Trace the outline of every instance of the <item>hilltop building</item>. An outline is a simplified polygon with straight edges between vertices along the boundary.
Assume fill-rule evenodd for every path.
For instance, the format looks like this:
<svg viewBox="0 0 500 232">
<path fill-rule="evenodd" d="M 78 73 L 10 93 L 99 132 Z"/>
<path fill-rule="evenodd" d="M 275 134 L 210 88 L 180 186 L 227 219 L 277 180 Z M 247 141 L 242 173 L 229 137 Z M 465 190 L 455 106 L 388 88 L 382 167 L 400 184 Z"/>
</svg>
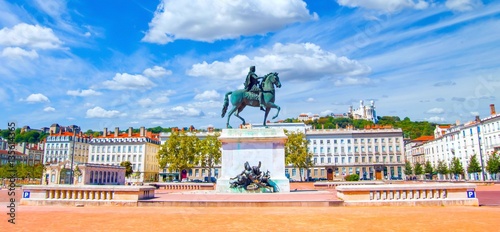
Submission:
<svg viewBox="0 0 500 232">
<path fill-rule="evenodd" d="M 363 119 L 367 120 L 372 121 L 377 124 L 377 118 L 374 104 L 374 100 L 370 101 L 370 105 L 369 106 L 365 105 L 364 104 L 363 100 L 360 100 L 360 104 L 358 109 L 353 109 L 353 106 L 350 106 L 348 113 L 349 117 L 353 119 Z"/>
</svg>

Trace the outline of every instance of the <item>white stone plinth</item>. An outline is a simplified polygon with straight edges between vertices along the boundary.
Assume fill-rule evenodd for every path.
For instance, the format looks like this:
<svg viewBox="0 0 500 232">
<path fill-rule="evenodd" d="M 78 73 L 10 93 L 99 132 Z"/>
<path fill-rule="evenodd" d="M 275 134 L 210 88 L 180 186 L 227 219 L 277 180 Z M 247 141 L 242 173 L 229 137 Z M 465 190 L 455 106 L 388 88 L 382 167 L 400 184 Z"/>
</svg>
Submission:
<svg viewBox="0 0 500 232">
<path fill-rule="evenodd" d="M 239 192 L 229 187 L 229 179 L 238 176 L 244 169 L 244 163 L 248 161 L 251 166 L 257 166 L 260 160 L 261 164 L 260 170 L 263 172 L 270 171 L 271 179 L 277 186 L 279 192 L 290 192 L 290 186 L 289 181 L 285 174 L 285 158 L 284 147 L 287 137 L 282 129 L 276 128 L 259 128 L 257 129 L 223 129 L 219 139 L 222 143 L 222 156 L 221 173 L 218 179 L 216 188 L 217 192 Z"/>
</svg>

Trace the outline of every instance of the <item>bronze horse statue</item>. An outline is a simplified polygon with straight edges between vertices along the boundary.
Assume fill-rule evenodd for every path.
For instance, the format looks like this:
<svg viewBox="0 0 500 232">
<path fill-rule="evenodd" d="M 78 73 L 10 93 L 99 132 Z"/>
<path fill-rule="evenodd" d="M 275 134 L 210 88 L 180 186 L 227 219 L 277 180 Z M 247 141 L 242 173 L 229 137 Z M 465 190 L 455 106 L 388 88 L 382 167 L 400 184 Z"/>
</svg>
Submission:
<svg viewBox="0 0 500 232">
<path fill-rule="evenodd" d="M 227 92 L 225 95 L 224 103 L 221 116 L 223 118 L 227 111 L 229 103 L 229 95 L 231 95 L 231 103 L 233 107 L 227 115 L 227 128 L 232 128 L 229 124 L 230 118 L 233 113 L 235 113 L 235 116 L 242 120 L 242 124 L 245 125 L 245 119 L 238 115 L 240 114 L 246 106 L 259 107 L 259 101 L 257 93 L 247 91 L 243 89 L 233 91 Z M 278 116 L 280 111 L 280 107 L 274 103 L 275 99 L 275 86 L 280 89 L 281 85 L 278 75 L 275 71 L 274 73 L 270 73 L 265 76 L 262 81 L 262 92 L 264 103 L 265 109 L 265 113 L 263 125 L 266 126 L 266 120 L 271 108 L 276 108 L 278 113 L 271 119 L 274 119 Z"/>
</svg>

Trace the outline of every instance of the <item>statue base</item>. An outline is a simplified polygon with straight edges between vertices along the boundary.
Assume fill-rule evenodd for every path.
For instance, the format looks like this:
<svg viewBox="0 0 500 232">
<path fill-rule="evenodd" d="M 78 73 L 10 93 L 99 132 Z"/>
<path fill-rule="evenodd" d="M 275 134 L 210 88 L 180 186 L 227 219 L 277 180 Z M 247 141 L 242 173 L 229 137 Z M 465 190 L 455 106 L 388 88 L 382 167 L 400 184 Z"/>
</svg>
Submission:
<svg viewBox="0 0 500 232">
<path fill-rule="evenodd" d="M 273 192 L 265 188 L 261 188 L 254 190 L 248 190 L 241 188 L 230 188 L 230 179 L 235 177 L 244 171 L 244 163 L 248 161 L 251 166 L 257 166 L 261 162 L 260 172 L 270 171 L 271 181 L 275 187 L 276 192 L 290 192 L 290 184 L 288 179 L 285 175 L 285 160 L 284 147 L 287 137 L 284 133 L 283 129 L 275 128 L 258 128 L 256 129 L 223 129 L 219 139 L 222 143 L 221 173 L 219 178 L 217 179 L 216 192 L 225 193 L 250 193 Z"/>
</svg>

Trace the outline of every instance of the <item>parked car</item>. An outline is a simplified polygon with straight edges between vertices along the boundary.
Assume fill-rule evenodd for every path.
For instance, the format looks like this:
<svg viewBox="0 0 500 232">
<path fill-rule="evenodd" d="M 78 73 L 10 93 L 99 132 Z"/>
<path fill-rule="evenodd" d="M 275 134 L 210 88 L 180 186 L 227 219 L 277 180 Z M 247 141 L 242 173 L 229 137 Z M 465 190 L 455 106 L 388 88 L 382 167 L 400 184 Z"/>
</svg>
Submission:
<svg viewBox="0 0 500 232">
<path fill-rule="evenodd" d="M 210 177 L 210 182 L 212 183 L 214 183 L 218 180 L 214 177 Z M 205 177 L 204 180 L 204 182 L 209 182 L 209 181 L 208 177 Z"/>
<path fill-rule="evenodd" d="M 203 183 L 203 181 L 199 179 L 194 179 L 192 180 L 191 181 L 191 182 L 198 183 Z"/>
</svg>

